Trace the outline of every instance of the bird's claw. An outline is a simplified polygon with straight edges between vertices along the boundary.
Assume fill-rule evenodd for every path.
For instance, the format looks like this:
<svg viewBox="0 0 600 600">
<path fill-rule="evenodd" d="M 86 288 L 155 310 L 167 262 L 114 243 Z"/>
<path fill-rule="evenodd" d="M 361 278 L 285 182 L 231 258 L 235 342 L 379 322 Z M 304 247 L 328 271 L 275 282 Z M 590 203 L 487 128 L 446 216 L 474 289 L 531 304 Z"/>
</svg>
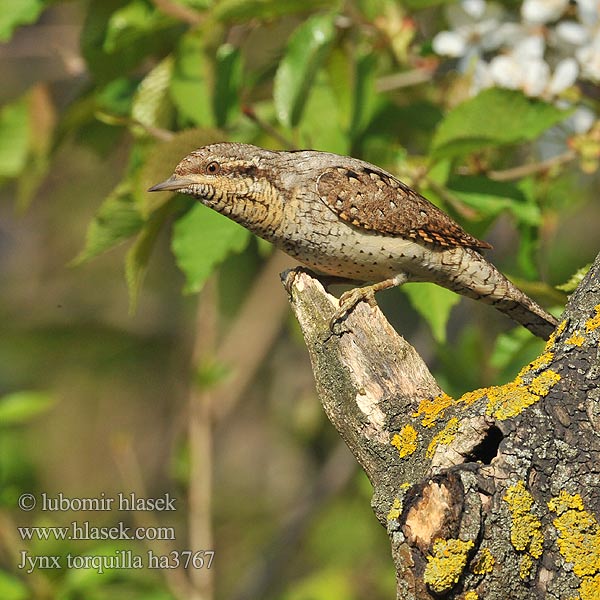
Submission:
<svg viewBox="0 0 600 600">
<path fill-rule="evenodd" d="M 372 307 L 376 306 L 374 292 L 371 288 L 355 288 L 342 294 L 339 300 L 338 307 L 331 319 L 329 327 L 333 335 L 339 335 L 350 330 L 346 329 L 344 330 L 341 326 L 350 313 L 361 301 L 365 301 Z"/>
</svg>

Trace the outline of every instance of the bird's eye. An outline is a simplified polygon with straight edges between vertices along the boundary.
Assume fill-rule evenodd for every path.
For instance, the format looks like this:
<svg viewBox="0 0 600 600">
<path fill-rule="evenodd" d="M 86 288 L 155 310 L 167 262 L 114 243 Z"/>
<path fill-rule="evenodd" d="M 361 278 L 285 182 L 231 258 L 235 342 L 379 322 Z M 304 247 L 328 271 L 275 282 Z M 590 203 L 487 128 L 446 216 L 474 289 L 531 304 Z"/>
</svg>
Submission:
<svg viewBox="0 0 600 600">
<path fill-rule="evenodd" d="M 217 174 L 220 170 L 220 166 L 218 162 L 214 161 L 212 161 L 207 165 L 206 169 L 207 173 L 212 174 Z"/>
</svg>

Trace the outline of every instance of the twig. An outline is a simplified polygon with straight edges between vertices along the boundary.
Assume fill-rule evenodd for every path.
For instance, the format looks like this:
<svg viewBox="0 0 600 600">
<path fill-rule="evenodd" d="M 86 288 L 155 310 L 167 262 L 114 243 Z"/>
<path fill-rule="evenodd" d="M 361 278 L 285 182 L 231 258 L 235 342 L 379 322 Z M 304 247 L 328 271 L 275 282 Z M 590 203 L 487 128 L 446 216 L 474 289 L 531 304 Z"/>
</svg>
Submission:
<svg viewBox="0 0 600 600">
<path fill-rule="evenodd" d="M 484 172 L 486 176 L 495 181 L 506 181 L 517 180 L 527 176 L 548 171 L 554 167 L 568 163 L 575 159 L 577 155 L 574 150 L 569 150 L 561 154 L 540 162 L 527 164 L 504 170 L 495 170 Z M 459 173 L 464 174 L 473 174 L 468 170 L 460 170 Z"/>
<path fill-rule="evenodd" d="M 136 119 L 124 116 L 115 115 L 102 111 L 96 111 L 95 115 L 97 119 L 106 124 L 114 126 L 139 126 L 151 136 L 158 140 L 167 142 L 172 140 L 175 134 L 172 131 L 146 124 Z"/>
<path fill-rule="evenodd" d="M 242 108 L 243 114 L 258 125 L 262 130 L 275 139 L 287 149 L 290 150 L 296 149 L 296 145 L 290 140 L 285 137 L 270 124 L 259 117 L 251 106 L 245 104 Z"/>
<path fill-rule="evenodd" d="M 146 489 L 139 463 L 129 438 L 118 438 L 113 445 L 113 455 L 122 480 L 141 497 L 147 497 Z M 164 569 L 163 572 L 168 586 L 175 598 L 186 600 L 190 599 L 191 587 L 185 571 L 181 568 L 175 569 Z M 130 516 L 137 527 L 158 527 L 158 522 L 153 511 L 142 512 L 133 510 Z M 156 548 L 161 555 L 166 555 L 174 549 L 168 541 L 157 540 L 153 540 L 151 545 L 146 542 L 146 546 Z"/>
<path fill-rule="evenodd" d="M 7 555 L 14 561 L 15 566 L 20 562 L 21 558 L 20 554 L 23 549 L 24 541 L 17 533 L 17 525 L 7 512 L 0 510 L 0 549 L 3 545 Z M 27 574 L 27 582 L 30 587 L 34 597 L 40 600 L 49 600 L 54 597 L 55 591 L 50 579 L 42 575 L 38 569 L 34 569 L 32 572 Z"/>
<path fill-rule="evenodd" d="M 293 264 L 293 260 L 277 250 L 271 257 L 255 281 L 235 321 L 220 344 L 216 354 L 217 362 L 232 367 L 233 371 L 228 379 L 224 380 L 215 392 L 219 397 L 219 402 L 213 405 L 213 416 L 217 422 L 223 422 L 237 404 L 242 394 L 266 356 L 280 330 L 282 321 L 289 309 L 288 299 L 281 289 L 279 274 Z M 251 349 L 245 342 L 251 341 Z"/>
<path fill-rule="evenodd" d="M 188 438 L 190 457 L 188 504 L 189 541 L 192 551 L 213 550 L 212 510 L 213 436 L 213 421 L 211 417 L 213 409 L 216 391 L 199 385 L 192 381 L 188 404 Z M 196 370 L 205 360 L 207 356 L 214 355 L 217 333 L 217 298 L 215 281 L 211 280 L 205 287 L 199 301 L 196 322 L 196 334 L 192 356 L 192 369 Z M 193 586 L 193 592 L 189 600 L 211 600 L 214 596 L 213 569 L 191 569 L 190 576 Z"/>
<path fill-rule="evenodd" d="M 378 93 L 389 92 L 398 89 L 414 86 L 423 83 L 431 81 L 432 71 L 428 69 L 418 68 L 408 71 L 394 74 L 379 78 L 375 84 L 375 88 Z"/>
<path fill-rule="evenodd" d="M 152 0 L 157 9 L 169 16 L 193 26 L 196 26 L 203 22 L 205 16 L 193 9 L 181 4 L 173 2 L 170 0 Z"/>
<path fill-rule="evenodd" d="M 443 186 L 434 181 L 429 178 L 426 178 L 427 185 L 447 203 L 451 206 L 462 216 L 470 220 L 476 219 L 477 215 L 477 211 L 469 207 L 464 204 L 452 194 Z"/>
</svg>

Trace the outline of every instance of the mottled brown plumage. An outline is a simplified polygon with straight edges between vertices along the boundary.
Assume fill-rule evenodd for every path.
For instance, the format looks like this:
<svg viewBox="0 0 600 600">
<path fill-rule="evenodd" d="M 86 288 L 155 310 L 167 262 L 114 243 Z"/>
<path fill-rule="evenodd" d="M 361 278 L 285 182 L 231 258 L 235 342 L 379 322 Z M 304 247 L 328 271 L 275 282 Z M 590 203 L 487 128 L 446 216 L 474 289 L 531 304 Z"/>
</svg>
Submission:
<svg viewBox="0 0 600 600">
<path fill-rule="evenodd" d="M 387 235 L 408 238 L 444 247 L 464 246 L 473 248 L 490 249 L 491 245 L 476 238 L 463 229 L 442 211 L 422 196 L 395 178 L 382 171 L 365 167 L 355 170 L 338 167 L 324 170 L 317 180 L 317 190 L 321 199 L 342 219 L 357 227 Z"/>
<path fill-rule="evenodd" d="M 490 246 L 466 232 L 446 214 L 386 171 L 360 160 L 330 153 L 313 151 L 276 152 L 245 144 L 221 143 L 200 148 L 183 159 L 170 179 L 153 187 L 149 191 L 176 191 L 194 196 L 204 204 L 236 221 L 318 272 L 346 280 L 372 283 L 366 287 L 354 289 L 342 296 L 335 320 L 339 319 L 362 299 L 372 302 L 375 291 L 407 282 L 419 281 L 433 282 L 466 296 L 491 304 L 539 336 L 547 338 L 556 326 L 556 320 L 510 282 L 480 253 Z"/>
</svg>

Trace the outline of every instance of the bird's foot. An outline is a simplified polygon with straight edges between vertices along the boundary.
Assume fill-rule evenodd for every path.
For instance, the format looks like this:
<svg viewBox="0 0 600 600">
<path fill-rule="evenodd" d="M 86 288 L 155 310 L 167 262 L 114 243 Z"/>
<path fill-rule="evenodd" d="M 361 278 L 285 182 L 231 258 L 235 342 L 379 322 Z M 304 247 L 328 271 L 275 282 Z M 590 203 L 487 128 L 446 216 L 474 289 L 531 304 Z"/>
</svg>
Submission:
<svg viewBox="0 0 600 600">
<path fill-rule="evenodd" d="M 406 281 L 406 276 L 402 274 L 374 284 L 359 288 L 355 288 L 342 294 L 338 303 L 338 307 L 330 321 L 330 329 L 333 334 L 339 334 L 343 332 L 339 329 L 342 322 L 346 319 L 349 314 L 361 301 L 365 301 L 372 307 L 378 306 L 375 299 L 375 293 L 379 291 L 400 285 Z"/>
</svg>

